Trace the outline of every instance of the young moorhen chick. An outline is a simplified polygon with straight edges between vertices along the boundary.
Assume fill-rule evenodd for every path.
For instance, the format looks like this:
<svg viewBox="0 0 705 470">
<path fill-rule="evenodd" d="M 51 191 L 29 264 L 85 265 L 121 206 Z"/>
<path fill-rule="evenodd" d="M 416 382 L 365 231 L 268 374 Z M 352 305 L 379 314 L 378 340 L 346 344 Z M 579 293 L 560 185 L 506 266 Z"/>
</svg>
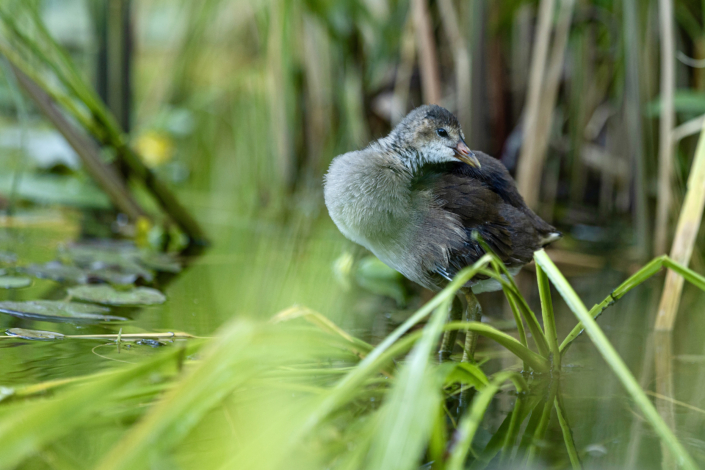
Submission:
<svg viewBox="0 0 705 470">
<path fill-rule="evenodd" d="M 497 160 L 480 152 L 473 153 L 465 143 L 463 133 L 455 116 L 444 108 L 434 105 L 424 105 L 410 112 L 387 136 L 369 144 L 365 149 L 346 153 L 333 159 L 325 179 L 324 196 L 331 218 L 347 238 L 366 247 L 382 261 L 411 280 L 434 291 L 441 289 L 456 273 L 478 260 L 485 252 L 472 234 L 476 231 L 514 274 L 532 259 L 533 253 L 561 236 L 557 230 L 539 217 L 526 206 L 506 168 Z M 467 300 L 467 318 L 477 321 L 481 319 L 481 310 L 474 294 L 502 288 L 497 281 L 474 278 L 462 290 Z M 476 336 L 471 331 L 466 337 L 464 360 L 473 360 Z M 454 348 L 455 335 L 445 334 L 440 353 L 445 360 Z M 451 316 L 460 316 L 457 304 Z"/>
</svg>

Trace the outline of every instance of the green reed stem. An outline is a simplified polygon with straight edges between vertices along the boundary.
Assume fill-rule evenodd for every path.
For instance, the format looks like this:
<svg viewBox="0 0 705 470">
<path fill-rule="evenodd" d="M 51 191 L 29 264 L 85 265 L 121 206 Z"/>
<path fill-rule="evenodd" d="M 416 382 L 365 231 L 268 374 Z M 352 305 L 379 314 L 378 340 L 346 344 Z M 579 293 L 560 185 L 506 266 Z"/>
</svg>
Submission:
<svg viewBox="0 0 705 470">
<path fill-rule="evenodd" d="M 547 358 L 544 357 L 532 351 L 523 345 L 513 337 L 490 326 L 477 322 L 454 322 L 446 325 L 443 329 L 453 329 L 474 331 L 481 335 L 493 340 L 500 344 L 526 363 L 537 372 L 548 372 L 550 368 Z"/>
<path fill-rule="evenodd" d="M 672 260 L 666 254 L 656 258 L 647 264 L 626 280 L 601 302 L 590 309 L 589 314 L 593 319 L 597 319 L 603 312 L 607 308 L 614 304 L 631 290 L 644 282 L 657 273 L 665 266 L 683 276 L 686 280 L 700 289 L 705 291 L 705 277 L 686 267 Z M 563 355 L 567 349 L 571 344 L 584 330 L 583 324 L 580 321 L 567 336 L 561 344 L 559 349 Z"/>
<path fill-rule="evenodd" d="M 561 357 L 559 347 L 557 341 L 557 336 L 554 312 L 552 304 L 550 285 L 547 276 L 538 264 L 536 270 L 537 280 L 541 302 L 544 327 L 545 334 L 553 360 L 554 370 L 560 371 L 561 366 Z"/>
<path fill-rule="evenodd" d="M 697 469 L 698 467 L 690 455 L 676 437 L 673 432 L 663 420 L 630 371 L 573 289 L 545 252 L 541 250 L 534 255 L 536 262 L 546 273 L 577 318 L 581 321 L 588 335 L 596 347 L 653 428 L 659 437 L 669 448 L 680 465 L 687 469 Z"/>
<path fill-rule="evenodd" d="M 355 396 L 355 390 L 370 375 L 376 373 L 380 366 L 380 359 L 397 341 L 415 325 L 427 316 L 446 300 L 455 296 L 457 291 L 468 281 L 477 274 L 480 269 L 488 265 L 491 260 L 490 255 L 485 255 L 472 266 L 464 269 L 445 288 L 389 335 L 361 361 L 355 370 L 340 381 L 300 429 L 296 436 L 292 436 L 292 439 L 297 439 L 305 435 L 333 411 Z"/>
<path fill-rule="evenodd" d="M 565 444 L 573 470 L 581 470 L 582 466 L 575 445 L 571 428 L 565 416 L 565 411 L 560 393 L 555 396 L 554 403 L 557 415 L 562 432 Z"/>
<path fill-rule="evenodd" d="M 538 451 L 538 443 L 544 440 L 547 429 L 550 419 L 551 412 L 558 389 L 558 382 L 557 378 L 552 378 L 548 392 L 548 396 L 543 403 L 543 407 L 538 424 L 533 434 L 525 460 L 524 468 L 532 468 Z"/>
<path fill-rule="evenodd" d="M 509 425 L 501 451 L 500 462 L 500 466 L 505 465 L 510 456 L 520 429 L 521 422 L 523 421 L 522 410 L 523 405 L 522 394 L 517 393 L 517 398 L 511 416 Z"/>
<path fill-rule="evenodd" d="M 510 379 L 514 384 L 519 394 L 526 389 L 526 383 L 521 375 L 514 372 L 505 371 L 498 373 L 486 387 L 479 391 L 473 400 L 472 405 L 467 415 L 460 421 L 457 432 L 460 437 L 451 451 L 450 457 L 446 467 L 447 470 L 462 470 L 468 454 L 471 450 L 472 441 L 486 411 L 489 404 L 494 396 L 499 391 L 501 384 Z"/>
<path fill-rule="evenodd" d="M 506 295 L 509 304 L 516 323 L 520 341 L 524 346 L 528 346 L 528 343 L 523 321 L 520 311 L 514 299 L 514 295 Z"/>
<path fill-rule="evenodd" d="M 488 269 L 481 269 L 480 273 L 496 280 L 501 284 L 505 293 L 505 296 L 513 298 L 522 316 L 526 321 L 540 355 L 548 358 L 549 348 L 544 333 L 534 313 L 530 308 L 514 283 L 510 276 L 506 277 Z M 504 266 L 497 260 L 495 260 L 499 266 Z"/>
</svg>

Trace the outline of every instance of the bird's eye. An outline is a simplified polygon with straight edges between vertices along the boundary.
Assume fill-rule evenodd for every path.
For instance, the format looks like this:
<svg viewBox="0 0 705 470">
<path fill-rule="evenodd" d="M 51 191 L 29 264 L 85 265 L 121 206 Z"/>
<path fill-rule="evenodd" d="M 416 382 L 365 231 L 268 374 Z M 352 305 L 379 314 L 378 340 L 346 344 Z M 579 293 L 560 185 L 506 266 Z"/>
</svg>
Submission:
<svg viewBox="0 0 705 470">
<path fill-rule="evenodd" d="M 442 128 L 440 128 L 436 130 L 437 135 L 441 137 L 446 138 L 448 137 L 448 134 L 446 130 Z"/>
</svg>

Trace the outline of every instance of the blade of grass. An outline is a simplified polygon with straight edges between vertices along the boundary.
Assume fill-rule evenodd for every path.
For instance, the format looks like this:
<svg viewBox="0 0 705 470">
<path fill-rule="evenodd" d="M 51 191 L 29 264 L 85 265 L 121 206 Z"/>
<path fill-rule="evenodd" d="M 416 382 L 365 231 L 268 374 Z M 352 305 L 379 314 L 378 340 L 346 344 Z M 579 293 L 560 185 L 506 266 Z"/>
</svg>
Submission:
<svg viewBox="0 0 705 470">
<path fill-rule="evenodd" d="M 60 112 L 47 94 L 27 76 L 13 65 L 12 68 L 19 83 L 35 103 L 62 134 L 80 157 L 87 170 L 104 190 L 116 207 L 125 213 L 133 220 L 137 220 L 141 218 L 147 218 L 146 212 L 134 199 L 125 185 L 113 169 L 102 161 L 99 156 L 100 152 L 97 146 L 90 140 L 79 134 Z"/>
<path fill-rule="evenodd" d="M 522 408 L 524 405 L 524 401 L 522 398 L 522 394 L 517 394 L 517 397 L 514 408 L 511 413 L 510 423 L 502 447 L 500 459 L 500 465 L 504 465 L 511 455 L 515 443 L 520 429 L 521 423 L 525 415 L 522 415 Z"/>
<path fill-rule="evenodd" d="M 665 255 L 651 261 L 630 277 L 619 286 L 601 302 L 592 307 L 589 313 L 592 318 L 597 319 L 605 309 L 612 305 L 618 300 L 632 289 L 636 287 L 661 270 L 666 257 Z M 584 330 L 583 324 L 580 322 L 574 327 L 561 344 L 559 348 L 563 355 L 567 349 L 572 343 Z"/>
<path fill-rule="evenodd" d="M 487 467 L 498 453 L 502 451 L 500 462 L 507 462 L 512 460 L 515 452 L 513 451 L 514 445 L 521 426 L 525 419 L 530 415 L 532 411 L 541 401 L 538 395 L 532 393 L 526 394 L 521 398 L 521 405 L 518 407 L 515 405 L 512 415 L 507 417 L 485 448 L 475 461 L 469 466 L 470 470 L 482 470 Z M 516 423 L 513 437 L 508 436 L 513 420 Z"/>
<path fill-rule="evenodd" d="M 680 275 L 686 280 L 695 286 L 702 290 L 705 290 L 705 277 L 681 264 L 667 257 L 663 261 L 663 265 L 668 268 Z"/>
<path fill-rule="evenodd" d="M 461 271 L 451 283 L 389 335 L 363 359 L 353 371 L 340 380 L 311 413 L 285 445 L 295 446 L 333 412 L 343 406 L 355 397 L 358 389 L 370 376 L 380 370 L 392 356 L 388 352 L 394 346 L 396 350 L 401 350 L 404 346 L 408 348 L 416 338 L 411 341 L 406 338 L 401 341 L 397 341 L 415 325 L 446 301 L 450 301 L 467 281 L 476 275 L 480 269 L 488 265 L 492 259 L 489 255 L 485 255 L 472 266 Z"/>
<path fill-rule="evenodd" d="M 565 416 L 565 412 L 560 393 L 556 397 L 554 401 L 556 412 L 563 436 L 566 447 L 573 470 L 579 470 L 583 468 L 579 458 L 575 445 L 571 428 Z"/>
<path fill-rule="evenodd" d="M 434 379 L 433 372 L 430 367 L 431 355 L 443 328 L 453 297 L 447 297 L 434 311 L 420 338 L 409 355 L 408 360 L 398 375 L 398 379 L 386 400 L 385 405 L 381 411 L 381 420 L 371 444 L 369 460 L 366 468 L 385 470 L 390 468 L 401 469 L 412 469 L 417 467 L 418 462 L 424 451 L 434 423 L 434 419 L 442 402 L 438 379 Z"/>
<path fill-rule="evenodd" d="M 600 303 L 592 307 L 589 313 L 595 320 L 603 313 L 605 309 L 614 304 L 631 290 L 639 285 L 661 270 L 663 267 L 667 267 L 682 276 L 686 280 L 700 289 L 705 291 L 705 277 L 688 268 L 673 261 L 666 254 L 655 259 L 648 263 L 625 281 Z M 572 342 L 583 332 L 583 325 L 579 322 L 567 336 L 561 344 L 559 349 L 563 355 Z"/>
<path fill-rule="evenodd" d="M 676 145 L 681 140 L 691 135 L 699 133 L 702 129 L 705 124 L 705 115 L 701 115 L 696 118 L 689 120 L 684 123 L 673 129 L 671 136 L 672 136 L 673 144 Z"/>
<path fill-rule="evenodd" d="M 512 337 L 488 325 L 477 322 L 451 322 L 443 326 L 443 331 L 456 330 L 472 330 L 488 338 L 497 342 L 533 368 L 537 372 L 549 372 L 549 365 L 547 360 L 524 346 Z M 422 331 L 416 331 L 405 336 L 384 351 L 376 360 L 374 366 L 370 368 L 374 371 L 381 370 L 395 358 L 404 354 L 413 347 L 415 343 L 421 337 Z"/>
<path fill-rule="evenodd" d="M 561 357 L 559 347 L 557 341 L 557 337 L 554 313 L 552 303 L 550 285 L 547 276 L 538 264 L 536 267 L 536 273 L 542 309 L 543 319 L 545 334 L 553 359 L 553 367 L 559 371 L 561 367 Z"/>
<path fill-rule="evenodd" d="M 243 322 L 234 322 L 210 346 L 204 354 L 205 358 L 193 369 L 153 407 L 149 410 L 148 414 L 121 439 L 105 456 L 95 468 L 103 470 L 126 468 L 133 468 L 137 463 L 146 461 L 149 454 L 155 450 L 167 451 L 188 433 L 191 428 L 201 419 L 203 415 L 235 388 L 258 372 L 260 366 L 246 359 L 254 334 L 253 325 Z"/>
<path fill-rule="evenodd" d="M 652 335 L 655 347 L 654 352 L 654 380 L 656 392 L 664 396 L 674 397 L 675 393 L 673 357 L 673 344 L 671 332 L 665 331 L 656 331 Z M 655 406 L 660 415 L 669 428 L 675 429 L 676 425 L 676 421 L 675 408 L 673 403 L 668 401 L 656 401 Z M 662 453 L 661 451 L 662 464 L 662 468 L 666 469 L 675 468 L 674 456 L 668 449 L 663 441 L 661 441 Z"/>
<path fill-rule="evenodd" d="M 525 459 L 524 468 L 532 468 L 535 466 L 535 462 L 539 449 L 539 443 L 544 441 L 555 399 L 557 395 L 558 387 L 558 381 L 557 377 L 551 377 L 548 394 L 543 403 L 543 407 L 541 413 L 537 426 L 533 433 Z"/>
<path fill-rule="evenodd" d="M 506 296 L 512 298 L 522 316 L 527 323 L 539 353 L 546 358 L 549 352 L 549 348 L 543 331 L 534 313 L 529 307 L 525 300 L 519 291 L 511 276 L 508 272 L 502 275 L 487 269 L 482 269 L 480 273 L 497 280 L 502 286 Z M 502 262 L 495 258 L 495 261 L 498 265 L 498 269 L 506 270 Z"/>
<path fill-rule="evenodd" d="M 505 295 L 510 306 L 514 319 L 516 323 L 520 342 L 525 346 L 529 345 L 528 344 L 525 329 L 521 314 L 515 300 L 513 295 Z"/>
<path fill-rule="evenodd" d="M 107 399 L 135 380 L 155 372 L 164 365 L 175 360 L 181 352 L 175 348 L 133 367 L 128 367 L 118 372 L 102 374 L 89 381 L 78 381 L 79 385 L 68 390 L 57 399 L 21 404 L 12 411 L 5 410 L 0 425 L 0 453 L 3 457 L 0 461 L 0 469 L 9 469 L 14 468 L 27 457 L 37 452 L 46 444 L 67 434 L 90 418 L 96 410 L 101 409 Z"/>
<path fill-rule="evenodd" d="M 325 316 L 320 313 L 304 307 L 295 306 L 280 312 L 273 317 L 270 321 L 276 323 L 287 321 L 297 318 L 301 318 L 318 327 L 322 330 L 330 334 L 338 336 L 353 345 L 355 349 L 355 354 L 362 358 L 373 349 L 372 345 L 349 334 L 342 329 Z"/>
<path fill-rule="evenodd" d="M 518 463 L 516 465 L 523 469 L 523 465 L 519 465 L 520 458 L 526 458 L 528 455 L 528 451 L 533 441 L 542 417 L 546 402 L 545 397 L 541 396 L 539 400 L 531 410 L 528 421 L 523 431 L 523 434 L 519 444 L 514 450 L 511 460 Z"/>
<path fill-rule="evenodd" d="M 485 252 L 491 255 L 492 259 L 492 266 L 496 272 L 486 269 L 482 270 L 481 273 L 498 281 L 502 286 L 504 292 L 512 306 L 512 298 L 528 325 L 538 350 L 542 356 L 548 356 L 549 348 L 543 331 L 534 313 L 529 307 L 518 288 L 511 274 L 498 256 L 493 251 L 477 232 L 473 232 L 472 236 L 482 247 Z M 522 334 L 524 328 L 520 326 L 521 322 L 517 321 L 517 326 Z M 526 346 L 526 337 L 523 335 L 523 342 Z"/>
<path fill-rule="evenodd" d="M 549 372 L 549 367 L 548 360 L 527 348 L 514 338 L 490 326 L 479 322 L 455 322 L 447 324 L 445 329 L 450 329 L 469 330 L 474 331 L 497 342 L 529 365 L 533 369 L 537 372 Z"/>
<path fill-rule="evenodd" d="M 85 116 L 73 107 L 70 98 L 61 101 L 61 105 L 67 105 L 81 123 L 104 145 L 113 147 L 133 175 L 140 180 L 165 212 L 194 243 L 202 246 L 208 244 L 208 239 L 198 223 L 150 168 L 147 167 L 127 142 L 116 120 L 91 87 L 81 78 L 72 62 L 48 32 L 34 7 L 20 3 L 21 10 L 13 13 L 17 14 L 28 13 L 34 28 L 39 34 L 39 42 L 21 33 L 20 28 L 16 26 L 13 14 L 7 14 L 0 17 L 11 32 L 16 31 L 15 38 L 24 42 L 30 53 L 29 59 L 21 57 L 3 43 L 0 48 L 9 60 L 17 67 L 28 74 L 37 60 L 45 62 L 54 72 L 58 80 L 62 82 L 89 111 L 95 125 L 85 122 Z M 37 81 L 45 91 L 48 87 L 43 85 L 43 81 Z M 52 52 L 50 58 L 46 51 Z M 51 57 L 56 57 L 56 62 Z"/>
<path fill-rule="evenodd" d="M 598 350 L 656 432 L 659 437 L 667 444 L 681 466 L 688 469 L 698 469 L 693 459 L 662 419 L 623 361 L 570 285 L 543 250 L 539 250 L 534 256 L 536 263 L 544 270 L 568 305 L 584 326 L 586 331 Z"/>
<path fill-rule="evenodd" d="M 446 468 L 448 470 L 462 470 L 471 447 L 472 441 L 482 419 L 486 412 L 488 406 L 494 396 L 499 390 L 501 385 L 508 380 L 512 381 L 518 393 L 522 393 L 526 388 L 526 383 L 521 375 L 514 372 L 506 371 L 499 373 L 493 377 L 489 385 L 483 388 L 474 398 L 470 409 L 466 416 L 462 418 L 456 431 L 457 440 L 451 449 L 449 459 Z"/>
</svg>

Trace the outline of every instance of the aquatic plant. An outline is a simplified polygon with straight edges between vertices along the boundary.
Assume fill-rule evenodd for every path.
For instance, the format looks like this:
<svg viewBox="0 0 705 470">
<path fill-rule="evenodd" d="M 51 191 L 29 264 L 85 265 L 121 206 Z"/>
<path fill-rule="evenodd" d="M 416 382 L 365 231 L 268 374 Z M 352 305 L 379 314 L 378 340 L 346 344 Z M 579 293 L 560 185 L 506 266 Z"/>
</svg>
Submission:
<svg viewBox="0 0 705 470">
<path fill-rule="evenodd" d="M 504 466 L 529 465 L 545 458 L 541 445 L 554 409 L 564 437 L 565 450 L 572 468 L 581 468 L 581 456 L 575 446 L 560 391 L 561 360 L 569 345 L 584 331 L 624 386 L 637 408 L 683 468 L 699 468 L 687 450 L 667 426 L 597 324 L 596 318 L 608 307 L 666 266 L 705 291 L 705 278 L 663 256 L 644 266 L 589 311 L 543 250 L 535 255 L 543 328 L 512 281 L 501 276 L 506 269 L 490 254 L 459 274 L 451 284 L 410 317 L 376 347 L 346 333 L 321 314 L 299 306 L 286 310 L 266 324 L 235 320 L 222 328 L 214 339 L 171 338 L 175 343 L 150 358 L 106 372 L 3 390 L 0 408 L 0 468 L 12 468 L 38 459 L 69 467 L 75 458 L 86 468 L 112 469 L 149 467 L 149 462 L 170 463 L 185 468 L 348 468 L 389 469 L 444 468 L 450 470 L 485 467 L 495 459 Z M 499 279 L 518 321 L 519 340 L 486 324 L 471 322 L 444 323 L 456 289 L 478 272 Z M 435 363 L 434 353 L 443 330 L 474 330 L 508 350 L 524 367 L 506 369 L 488 376 L 478 365 L 465 363 Z M 514 406 L 488 442 L 476 441 L 477 431 L 494 395 L 513 390 Z M 580 322 L 561 344 L 557 340 L 550 288 L 551 282 Z M 77 447 L 92 450 L 75 457 L 62 450 L 68 439 Z M 525 322 L 532 335 L 536 351 L 531 350 L 522 329 Z M 411 330 L 425 320 L 424 328 Z"/>
</svg>

